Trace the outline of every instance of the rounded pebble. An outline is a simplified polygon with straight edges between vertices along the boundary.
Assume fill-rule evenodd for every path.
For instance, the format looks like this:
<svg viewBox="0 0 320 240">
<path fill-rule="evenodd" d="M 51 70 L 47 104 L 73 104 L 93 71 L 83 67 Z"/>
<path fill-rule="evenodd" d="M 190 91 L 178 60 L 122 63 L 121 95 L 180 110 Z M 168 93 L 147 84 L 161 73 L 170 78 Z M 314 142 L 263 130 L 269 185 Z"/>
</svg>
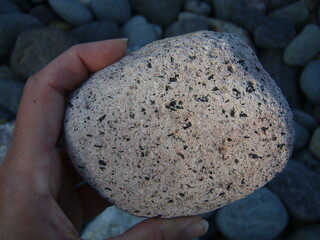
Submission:
<svg viewBox="0 0 320 240">
<path fill-rule="evenodd" d="M 203 1 L 195 0 L 186 0 L 184 4 L 184 6 L 185 10 L 191 12 L 202 15 L 208 15 L 211 11 L 211 7 L 209 3 Z"/>
<path fill-rule="evenodd" d="M 96 73 L 73 94 L 69 102 L 65 117 L 65 134 L 68 152 L 76 168 L 86 181 L 117 206 L 134 215 L 152 217 L 157 216 L 168 217 L 199 214 L 213 210 L 245 196 L 268 182 L 283 168 L 292 151 L 293 143 L 293 129 L 292 116 L 287 103 L 275 83 L 264 70 L 250 47 L 232 34 L 204 31 L 158 41 L 128 55 L 116 63 Z"/>
<path fill-rule="evenodd" d="M 42 27 L 44 25 L 38 19 L 23 13 L 14 13 L 10 14 L 0 14 L 0 30 L 1 34 L 0 41 L 0 56 L 8 56 L 12 50 L 14 46 L 17 37 L 18 37 L 19 33 L 25 30 L 32 28 Z"/>
<path fill-rule="evenodd" d="M 294 149 L 297 150 L 302 148 L 306 146 L 307 145 L 310 138 L 310 136 L 308 130 L 303 126 L 296 121 L 294 123 L 295 136 L 294 145 Z"/>
<path fill-rule="evenodd" d="M 299 162 L 290 159 L 284 171 L 277 175 L 275 179 L 271 181 L 268 185 L 274 193 L 276 193 L 284 203 L 293 217 L 298 220 L 307 221 L 314 221 L 320 219 L 320 210 L 319 206 L 320 194 L 320 176 L 310 169 L 303 164 Z"/>
<path fill-rule="evenodd" d="M 198 19 L 191 19 L 181 20 L 176 22 L 172 24 L 168 27 L 167 28 L 164 33 L 164 37 L 171 37 L 178 36 L 184 34 L 198 31 L 203 30 L 209 30 L 209 26 L 206 21 L 200 18 L 196 18 Z"/>
<path fill-rule="evenodd" d="M 110 20 L 122 25 L 123 24 L 127 21 L 128 21 L 131 15 L 131 8 L 130 3 L 126 0 L 94 0 L 89 3 L 90 10 L 91 8 L 93 12 L 97 19 L 106 20 Z"/>
<path fill-rule="evenodd" d="M 99 20 L 101 21 L 96 21 L 85 24 L 82 25 L 72 30 L 71 32 L 76 38 L 82 42 L 87 42 L 104 40 L 109 39 L 118 38 L 120 35 L 120 30 L 118 26 L 115 22 L 106 20 Z"/>
<path fill-rule="evenodd" d="M 320 159 L 317 159 L 307 148 L 303 149 L 296 154 L 294 159 L 304 164 L 308 167 L 314 171 L 320 176 Z"/>
<path fill-rule="evenodd" d="M 320 225 L 318 224 L 314 224 L 316 225 L 311 225 L 303 227 L 294 231 L 287 239 L 288 240 L 319 240 L 320 232 Z"/>
<path fill-rule="evenodd" d="M 20 100 L 22 96 L 24 85 L 22 82 L 12 79 L 4 78 L 0 78 L 0 93 L 1 91 L 0 98 L 0 106 L 11 113 L 15 115 L 17 113 L 20 102 Z"/>
<path fill-rule="evenodd" d="M 90 21 L 94 18 L 93 17 L 90 11 L 83 4 L 76 0 L 48 0 L 48 2 L 52 9 L 64 20 L 68 23 L 74 25 L 80 25 Z"/>
<path fill-rule="evenodd" d="M 294 115 L 294 119 L 299 123 L 306 128 L 311 132 L 318 126 L 317 120 L 311 115 L 305 112 L 298 109 L 292 109 L 292 111 Z"/>
<path fill-rule="evenodd" d="M 252 194 L 245 198 L 237 201 L 219 210 L 216 217 L 216 223 L 218 228 L 228 239 L 237 240 L 244 240 L 248 239 L 253 240 L 268 240 L 273 239 L 279 235 L 284 229 L 288 223 L 288 214 L 286 209 L 281 201 L 276 195 L 266 188 L 262 188 L 257 190 Z"/>
<path fill-rule="evenodd" d="M 20 10 L 14 3 L 9 0 L 1 0 L 1 3 L 0 14 L 5 13 L 13 13 L 20 12 Z"/>
<path fill-rule="evenodd" d="M 320 127 L 318 127 L 313 133 L 309 146 L 309 150 L 318 158 L 319 161 L 320 159 Z"/>
<path fill-rule="evenodd" d="M 302 91 L 309 102 L 316 105 L 320 105 L 320 60 L 314 60 L 307 64 L 305 68 L 304 68 L 300 77 L 300 86 Z"/>
<path fill-rule="evenodd" d="M 314 58 L 320 50 L 320 29 L 317 25 L 313 24 L 307 24 L 304 28 L 290 43 L 285 49 L 284 54 L 284 59 L 285 63 L 291 66 L 302 66 Z"/>
</svg>

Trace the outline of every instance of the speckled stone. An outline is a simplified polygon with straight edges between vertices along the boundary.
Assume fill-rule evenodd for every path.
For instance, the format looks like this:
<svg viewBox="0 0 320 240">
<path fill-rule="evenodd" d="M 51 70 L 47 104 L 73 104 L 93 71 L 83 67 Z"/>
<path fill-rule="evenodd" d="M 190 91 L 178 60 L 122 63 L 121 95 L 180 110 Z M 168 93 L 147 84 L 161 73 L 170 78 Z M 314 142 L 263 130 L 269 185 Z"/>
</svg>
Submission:
<svg viewBox="0 0 320 240">
<path fill-rule="evenodd" d="M 86 181 L 117 206 L 129 213 L 140 216 L 153 217 L 157 216 L 168 217 L 199 214 L 213 210 L 246 196 L 272 179 L 274 175 L 282 170 L 291 153 L 294 139 L 292 116 L 287 103 L 279 89 L 262 67 L 253 51 L 242 40 L 231 34 L 203 31 L 158 41 L 128 55 L 116 63 L 96 73 L 71 96 L 65 116 L 65 135 L 69 154 L 75 166 Z"/>
</svg>

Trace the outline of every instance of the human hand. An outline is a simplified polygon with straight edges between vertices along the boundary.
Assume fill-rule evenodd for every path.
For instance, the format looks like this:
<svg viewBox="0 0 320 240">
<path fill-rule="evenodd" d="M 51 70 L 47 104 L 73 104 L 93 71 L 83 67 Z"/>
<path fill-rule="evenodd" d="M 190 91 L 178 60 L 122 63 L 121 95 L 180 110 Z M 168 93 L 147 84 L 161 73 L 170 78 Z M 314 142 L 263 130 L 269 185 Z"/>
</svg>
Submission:
<svg viewBox="0 0 320 240">
<path fill-rule="evenodd" d="M 84 221 L 92 219 L 110 204 L 88 185 L 76 187 L 79 182 L 83 181 L 70 164 L 67 155 L 64 151 L 58 151 L 56 147 L 62 128 L 64 110 L 68 94 L 87 78 L 89 74 L 99 70 L 111 64 L 121 58 L 126 53 L 126 40 L 110 40 L 77 45 L 71 48 L 58 57 L 27 81 L 16 120 L 16 126 L 11 147 L 0 169 L 0 239 L 13 240 L 81 240 L 78 233 Z M 149 219 L 138 224 L 119 237 L 112 240 L 141 239 L 192 239 L 205 233 L 208 227 L 207 223 L 199 217 L 184 217 L 172 219 Z"/>
</svg>

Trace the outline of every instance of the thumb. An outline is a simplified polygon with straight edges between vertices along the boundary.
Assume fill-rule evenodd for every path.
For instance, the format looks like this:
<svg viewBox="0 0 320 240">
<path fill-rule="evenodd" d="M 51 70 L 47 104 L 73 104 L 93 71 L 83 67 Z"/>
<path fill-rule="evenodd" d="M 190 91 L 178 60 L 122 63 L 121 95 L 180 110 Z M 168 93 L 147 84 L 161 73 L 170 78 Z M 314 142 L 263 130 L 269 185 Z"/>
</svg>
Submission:
<svg viewBox="0 0 320 240">
<path fill-rule="evenodd" d="M 108 240 L 139 240 L 143 239 L 148 240 L 190 240 L 199 237 L 203 235 L 207 232 L 209 226 L 208 222 L 201 218 L 197 216 L 191 217 L 184 217 L 169 219 L 149 219 L 142 222 L 134 226 L 127 231 L 123 234 L 117 237 Z"/>
</svg>

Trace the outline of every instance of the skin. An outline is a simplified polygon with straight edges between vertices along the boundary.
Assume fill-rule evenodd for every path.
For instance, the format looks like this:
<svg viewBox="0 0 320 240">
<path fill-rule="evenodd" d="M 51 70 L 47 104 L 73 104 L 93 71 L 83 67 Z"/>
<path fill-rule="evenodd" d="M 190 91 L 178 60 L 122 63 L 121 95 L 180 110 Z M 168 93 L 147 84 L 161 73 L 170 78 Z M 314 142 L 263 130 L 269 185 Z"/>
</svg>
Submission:
<svg viewBox="0 0 320 240">
<path fill-rule="evenodd" d="M 83 180 L 72 167 L 65 151 L 57 150 L 57 145 L 61 132 L 65 105 L 69 94 L 91 74 L 113 63 L 125 55 L 127 45 L 126 40 L 119 39 L 75 45 L 58 57 L 36 74 L 28 79 L 20 105 L 16 120 L 16 125 L 13 140 L 8 153 L 0 169 L 0 238 L 8 240 L 57 240 L 80 240 L 79 231 L 84 222 L 99 214 L 110 204 L 88 185 L 74 187 Z M 190 239 L 201 236 L 207 231 L 208 225 L 202 218 L 195 216 L 170 219 L 149 219 L 138 224 L 120 236 L 113 238 L 113 240 L 140 239 Z"/>
</svg>

